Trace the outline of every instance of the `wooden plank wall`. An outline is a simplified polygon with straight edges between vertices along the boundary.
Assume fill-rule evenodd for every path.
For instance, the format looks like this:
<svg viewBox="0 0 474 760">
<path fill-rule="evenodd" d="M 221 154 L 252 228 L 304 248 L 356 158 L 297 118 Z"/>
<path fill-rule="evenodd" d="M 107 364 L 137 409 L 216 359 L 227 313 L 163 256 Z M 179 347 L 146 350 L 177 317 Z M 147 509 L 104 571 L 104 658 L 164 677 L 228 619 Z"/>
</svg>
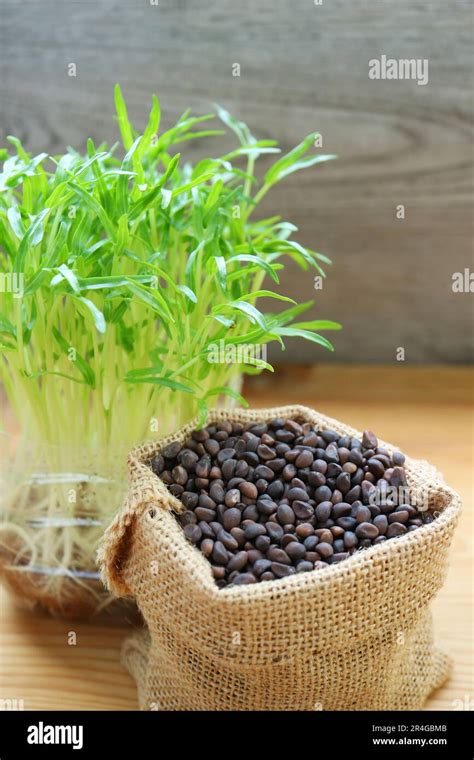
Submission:
<svg viewBox="0 0 474 760">
<path fill-rule="evenodd" d="M 473 295 L 451 292 L 452 274 L 472 265 L 472 98 L 472 12 L 468 0 L 357 0 L 323 0 L 320 6 L 312 0 L 160 0 L 157 6 L 146 0 L 1 0 L 0 95 L 2 143 L 6 134 L 17 134 L 31 150 L 62 150 L 65 145 L 83 146 L 86 136 L 113 141 L 118 133 L 113 121 L 112 86 L 120 81 L 137 127 L 144 122 L 151 91 L 160 95 L 166 125 L 188 106 L 203 113 L 216 100 L 250 124 L 257 136 L 278 138 L 287 149 L 315 128 L 322 132 L 324 152 L 337 152 L 339 160 L 290 177 L 266 199 L 264 211 L 282 214 L 300 227 L 299 240 L 330 255 L 335 263 L 322 292 L 314 292 L 312 277 L 291 266 L 283 290 L 298 299 L 318 298 L 314 314 L 343 321 L 345 330 L 336 336 L 336 361 L 394 362 L 397 347 L 404 347 L 407 362 L 468 362 L 472 357 Z M 374 81 L 368 79 L 368 60 L 382 56 L 429 59 L 429 83 L 422 87 L 414 81 Z M 313 361 L 323 357 L 321 349 L 295 341 L 281 358 L 286 361 Z M 225 150 L 232 142 L 217 137 L 205 152 Z M 396 205 L 405 204 L 406 219 L 396 219 Z M 189 144 L 190 157 L 202 155 L 202 146 Z M 76 63 L 77 77 L 67 76 L 69 63 Z M 240 77 L 232 76 L 232 64 L 240 63 Z"/>
</svg>

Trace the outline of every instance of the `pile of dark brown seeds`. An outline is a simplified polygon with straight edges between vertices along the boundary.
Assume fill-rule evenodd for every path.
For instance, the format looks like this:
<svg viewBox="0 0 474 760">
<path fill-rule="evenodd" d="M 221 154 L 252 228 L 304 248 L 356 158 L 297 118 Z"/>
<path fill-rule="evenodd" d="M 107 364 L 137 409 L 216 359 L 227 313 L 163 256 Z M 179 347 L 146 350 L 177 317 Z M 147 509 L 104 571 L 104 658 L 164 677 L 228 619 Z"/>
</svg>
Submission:
<svg viewBox="0 0 474 760">
<path fill-rule="evenodd" d="M 301 424 L 291 419 L 274 419 L 268 423 L 233 423 L 226 421 L 193 432 L 184 445 L 174 441 L 149 463 L 151 467 L 187 509 L 178 517 L 186 536 L 209 560 L 218 587 L 259 582 L 324 568 L 346 559 L 359 549 L 383 542 L 417 529 L 432 516 L 400 501 L 388 486 L 406 486 L 403 453 L 390 453 L 380 446 L 373 432 L 366 431 L 361 440 L 326 429 L 317 431 L 310 423 Z"/>
</svg>

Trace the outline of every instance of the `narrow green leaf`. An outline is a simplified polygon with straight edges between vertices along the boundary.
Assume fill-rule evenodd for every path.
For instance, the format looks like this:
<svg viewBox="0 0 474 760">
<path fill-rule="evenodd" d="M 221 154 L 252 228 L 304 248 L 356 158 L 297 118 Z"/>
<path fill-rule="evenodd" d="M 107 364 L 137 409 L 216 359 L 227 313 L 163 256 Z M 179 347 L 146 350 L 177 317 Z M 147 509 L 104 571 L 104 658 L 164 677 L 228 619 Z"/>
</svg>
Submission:
<svg viewBox="0 0 474 760">
<path fill-rule="evenodd" d="M 274 184 L 278 179 L 282 172 L 297 161 L 313 146 L 318 133 L 313 132 L 303 139 L 304 140 L 274 163 L 266 173 L 264 179 L 265 184 L 270 185 Z"/>
<path fill-rule="evenodd" d="M 121 169 L 123 173 L 118 177 L 116 191 L 116 202 L 117 214 L 120 216 L 128 213 L 129 199 L 128 186 L 130 179 L 128 172 L 132 164 L 133 156 L 139 145 L 142 138 L 138 137 L 133 143 L 127 152 L 122 162 Z"/>
<path fill-rule="evenodd" d="M 104 334 L 106 330 L 106 326 L 105 319 L 103 314 L 91 300 L 81 296 L 76 298 L 78 301 L 85 305 L 85 306 L 91 315 L 96 328 L 99 333 Z"/>
<path fill-rule="evenodd" d="M 219 322 L 227 328 L 229 328 L 233 326 L 235 322 L 233 321 L 235 320 L 229 319 L 227 318 L 222 315 L 217 315 L 213 317 L 215 320 Z"/>
<path fill-rule="evenodd" d="M 111 314 L 109 320 L 113 324 L 117 324 L 122 318 L 126 312 L 128 308 L 128 301 L 121 301 L 115 308 Z"/>
<path fill-rule="evenodd" d="M 180 391 L 193 394 L 194 392 L 193 388 L 187 386 L 182 383 L 162 377 L 150 376 L 148 377 L 138 377 L 130 379 L 125 378 L 126 382 L 151 384 L 163 386 L 175 391 Z"/>
<path fill-rule="evenodd" d="M 196 304 L 197 302 L 197 297 L 195 293 L 190 288 L 185 285 L 178 285 L 177 288 L 180 291 L 193 303 Z"/>
<path fill-rule="evenodd" d="M 200 176 L 193 180 L 178 187 L 172 191 L 172 196 L 175 197 L 187 192 L 191 189 L 198 186 L 203 184 L 213 177 L 213 173 L 208 173 Z"/>
<path fill-rule="evenodd" d="M 123 144 L 126 151 L 129 150 L 133 143 L 133 130 L 128 118 L 127 110 L 120 86 L 116 83 L 114 92 L 115 106 Z"/>
<path fill-rule="evenodd" d="M 188 281 L 189 285 L 192 290 L 195 290 L 195 273 L 198 255 L 203 249 L 205 244 L 205 240 L 201 240 L 201 241 L 191 253 L 189 254 L 185 270 L 185 275 Z"/>
<path fill-rule="evenodd" d="M 309 330 L 342 330 L 342 324 L 333 321 L 325 320 L 311 320 L 313 321 L 301 322 L 296 322 L 291 324 L 293 328 Z"/>
<path fill-rule="evenodd" d="M 78 195 L 90 211 L 94 213 L 100 221 L 112 240 L 115 240 L 116 234 L 116 229 L 114 224 L 101 204 L 84 188 L 76 183 L 68 182 L 68 186 Z"/>
<path fill-rule="evenodd" d="M 246 301 L 264 297 L 268 297 L 270 298 L 295 304 L 296 302 L 292 299 L 288 297 L 282 295 L 268 290 L 259 290 L 240 297 L 240 301 Z"/>
<path fill-rule="evenodd" d="M 17 254 L 14 269 L 14 273 L 23 273 L 27 254 L 30 247 L 34 247 L 40 243 L 44 235 L 43 221 L 49 213 L 51 209 L 47 208 L 41 211 L 34 219 L 27 230 L 20 244 Z"/>
<path fill-rule="evenodd" d="M 336 158 L 334 154 L 319 154 L 303 158 L 304 154 L 314 145 L 318 133 L 311 133 L 300 143 L 272 165 L 265 175 L 264 180 L 266 186 L 271 186 L 294 171 Z"/>
<path fill-rule="evenodd" d="M 137 153 L 138 160 L 142 158 L 148 149 L 153 139 L 157 135 L 160 123 L 161 113 L 159 100 L 156 95 L 152 95 L 152 107 L 150 111 L 149 118 L 144 134 Z"/>
<path fill-rule="evenodd" d="M 129 290 L 142 301 L 152 308 L 155 311 L 165 320 L 174 323 L 173 317 L 168 305 L 163 297 L 156 289 L 152 291 L 152 290 L 136 282 L 130 278 L 126 278 L 128 283 Z"/>
<path fill-rule="evenodd" d="M 247 356 L 245 363 L 255 367 L 260 370 L 265 369 L 273 373 L 274 373 L 274 369 L 272 365 L 261 359 L 256 358 Z"/>
<path fill-rule="evenodd" d="M 19 138 L 11 135 L 8 135 L 6 139 L 11 144 L 16 148 L 19 157 L 25 164 L 29 163 L 31 157 L 29 153 L 25 150 Z"/>
<path fill-rule="evenodd" d="M 136 220 L 147 208 L 151 207 L 154 203 L 163 193 L 162 189 L 164 185 L 174 174 L 178 166 L 181 154 L 177 153 L 171 160 L 165 172 L 153 188 L 140 199 L 131 205 L 129 217 Z M 168 200 L 167 204 L 168 206 L 172 196 L 167 195 Z"/>
<path fill-rule="evenodd" d="M 252 323 L 256 323 L 264 330 L 266 330 L 266 325 L 264 315 L 254 306 L 244 301 L 238 301 L 233 301 L 220 306 L 214 307 L 213 312 L 217 314 L 222 310 L 225 309 L 237 310 L 243 313 Z"/>
<path fill-rule="evenodd" d="M 273 329 L 273 326 L 278 325 L 283 325 L 287 324 L 300 314 L 308 310 L 314 305 L 314 301 L 309 301 L 298 304 L 275 315 L 269 319 L 270 329 Z"/>
<path fill-rule="evenodd" d="M 7 215 L 8 220 L 13 231 L 18 239 L 22 240 L 26 233 L 26 231 L 18 206 L 15 205 L 8 208 Z"/>
<path fill-rule="evenodd" d="M 245 123 L 236 119 L 225 109 L 219 105 L 215 104 L 216 111 L 219 118 L 223 123 L 235 133 L 242 145 L 247 145 L 255 140 L 248 127 Z"/>
<path fill-rule="evenodd" d="M 308 168 L 314 165 L 336 159 L 338 155 L 332 154 L 321 154 L 312 156 L 305 157 L 284 168 L 278 173 L 277 178 L 273 180 L 271 184 L 274 184 L 292 173 L 300 170 Z"/>
<path fill-rule="evenodd" d="M 222 256 L 214 256 L 213 259 L 215 262 L 217 268 L 218 280 L 221 287 L 224 292 L 226 288 L 226 276 L 227 272 L 226 265 L 226 259 Z"/>
<path fill-rule="evenodd" d="M 172 191 L 165 188 L 162 188 L 161 195 L 162 200 L 161 201 L 161 208 L 164 209 L 168 208 L 169 205 L 172 199 Z"/>
<path fill-rule="evenodd" d="M 276 268 L 269 263 L 263 258 L 257 255 L 247 254 L 239 254 L 239 255 L 231 257 L 228 262 L 236 261 L 241 262 L 251 263 L 267 272 L 272 279 L 277 283 L 279 283 L 279 279 L 276 273 Z"/>
<path fill-rule="evenodd" d="M 59 273 L 51 280 L 50 285 L 53 287 L 64 279 L 68 282 L 73 292 L 77 293 L 81 290 L 76 275 L 66 264 L 62 264 L 55 270 Z"/>
<path fill-rule="evenodd" d="M 40 371 L 34 372 L 28 375 L 29 380 L 34 378 L 47 376 L 60 377 L 82 385 L 91 385 L 83 379 L 58 371 L 51 371 L 44 370 Z"/>
<path fill-rule="evenodd" d="M 157 376 L 158 373 L 161 372 L 163 366 L 163 362 L 161 361 L 150 367 L 143 368 L 130 370 L 125 377 L 126 381 L 130 381 L 134 380 L 138 378 L 145 378 Z"/>
<path fill-rule="evenodd" d="M 281 250 L 293 250 L 300 254 L 308 265 L 314 268 L 324 277 L 326 276 L 324 272 L 310 251 L 295 241 L 289 240 L 285 240 L 281 247 Z"/>
<path fill-rule="evenodd" d="M 16 331 L 12 323 L 4 316 L 0 315 L 0 333 L 7 334 L 16 339 Z"/>
<path fill-rule="evenodd" d="M 334 351 L 334 346 L 325 338 L 315 333 L 313 333 L 307 330 L 290 327 L 286 328 L 282 327 L 278 327 L 275 331 L 281 336 L 301 337 L 311 342 L 317 343 L 331 351 Z"/>
<path fill-rule="evenodd" d="M 221 395 L 225 395 L 230 397 L 235 400 L 239 403 L 245 408 L 249 407 L 249 404 L 243 396 L 233 389 L 229 387 L 225 386 L 219 386 L 208 390 L 204 396 L 205 400 L 209 398 Z"/>
<path fill-rule="evenodd" d="M 64 354 L 68 356 L 69 361 L 77 367 L 87 385 L 94 389 L 95 386 L 95 374 L 91 367 L 77 351 L 75 347 L 70 345 L 66 339 L 61 334 L 56 327 L 52 326 L 53 334 L 57 342 Z M 62 374 L 60 373 L 44 372 L 41 374 Z"/>
<path fill-rule="evenodd" d="M 154 277 L 151 275 L 130 275 L 128 276 L 112 275 L 105 277 L 96 277 L 78 278 L 79 289 L 83 291 L 86 290 L 105 290 L 123 287 L 128 287 L 131 281 L 142 284 L 148 284 L 154 281 Z"/>
</svg>

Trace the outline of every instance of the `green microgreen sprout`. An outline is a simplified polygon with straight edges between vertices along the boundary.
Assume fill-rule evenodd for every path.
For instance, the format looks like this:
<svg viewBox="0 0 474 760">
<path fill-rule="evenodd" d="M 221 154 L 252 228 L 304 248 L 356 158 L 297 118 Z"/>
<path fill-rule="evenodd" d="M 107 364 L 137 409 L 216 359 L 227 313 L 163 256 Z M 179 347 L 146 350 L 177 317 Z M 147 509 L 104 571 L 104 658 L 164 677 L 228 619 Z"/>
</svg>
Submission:
<svg viewBox="0 0 474 760">
<path fill-rule="evenodd" d="M 246 126 L 217 105 L 216 116 L 237 137 L 237 148 L 220 157 L 201 160 L 193 167 L 178 151 L 186 141 L 220 135 L 224 131 L 207 127 L 214 114 L 193 118 L 187 110 L 170 129 L 160 132 L 160 102 L 154 97 L 146 129 L 139 135 L 130 122 L 119 85 L 115 88 L 115 104 L 123 146 L 123 158 L 117 148 L 88 141 L 85 156 L 70 148 L 61 156 L 30 155 L 17 138 L 8 137 L 10 148 L 0 151 L 3 168 L 0 177 L 0 379 L 20 427 L 54 471 L 68 471 L 76 451 L 93 450 L 98 470 L 97 452 L 119 453 L 144 439 L 170 432 L 198 413 L 203 423 L 208 407 L 224 400 L 246 405 L 238 384 L 243 372 L 274 371 L 257 349 L 275 341 L 284 348 L 287 337 L 300 337 L 332 351 L 334 346 L 319 331 L 339 329 L 340 324 L 325 320 L 301 321 L 301 314 L 311 307 L 312 300 L 299 304 L 276 291 L 286 259 L 324 278 L 329 258 L 292 240 L 296 227 L 278 217 L 257 218 L 256 207 L 271 188 L 291 173 L 336 157 L 311 151 L 317 135 L 312 133 L 286 155 L 280 156 L 259 180 L 254 169 L 260 156 L 280 153 L 275 140 L 257 140 Z M 53 540 L 38 532 L 47 548 L 28 545 L 27 561 L 51 566 L 92 567 L 94 551 L 79 528 L 58 529 Z M 21 503 L 26 511 L 36 506 L 36 517 L 84 514 L 83 502 L 69 502 L 57 491 L 32 506 L 31 495 Z M 103 522 L 118 507 L 115 500 L 95 503 L 89 493 L 88 512 Z M 244 347 L 233 362 L 209 360 L 216 348 Z M 17 534 L 19 502 L 16 496 L 6 514 L 15 513 Z M 266 308 L 272 301 L 285 302 L 274 312 Z"/>
</svg>

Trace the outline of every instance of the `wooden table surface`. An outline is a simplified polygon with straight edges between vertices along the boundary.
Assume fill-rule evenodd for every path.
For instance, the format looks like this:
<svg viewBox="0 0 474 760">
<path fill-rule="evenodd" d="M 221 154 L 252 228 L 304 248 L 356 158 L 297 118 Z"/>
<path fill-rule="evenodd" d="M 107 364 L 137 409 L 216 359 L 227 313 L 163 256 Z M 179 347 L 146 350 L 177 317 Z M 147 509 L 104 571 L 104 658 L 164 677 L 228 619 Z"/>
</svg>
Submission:
<svg viewBox="0 0 474 760">
<path fill-rule="evenodd" d="M 303 403 L 343 420 L 359 429 L 369 428 L 413 456 L 427 459 L 443 471 L 447 481 L 463 497 L 464 511 L 452 546 L 450 567 L 446 583 L 433 605 L 436 641 L 454 659 L 450 680 L 428 699 L 426 709 L 464 709 L 473 707 L 472 634 L 473 427 L 472 411 L 474 376 L 471 369 L 440 367 L 421 368 L 365 366 L 319 365 L 311 368 L 281 368 L 275 376 L 254 377 L 247 387 L 247 397 L 253 406 L 260 407 L 286 403 Z M 0 595 L 0 700 L 19 700 L 24 709 L 102 709 L 133 710 L 137 708 L 135 684 L 119 662 L 121 643 L 130 630 L 130 625 L 92 622 L 75 622 L 53 619 L 39 612 L 30 612 L 17 608 L 2 589 Z M 68 633 L 76 632 L 76 646 L 68 645 Z"/>
</svg>

